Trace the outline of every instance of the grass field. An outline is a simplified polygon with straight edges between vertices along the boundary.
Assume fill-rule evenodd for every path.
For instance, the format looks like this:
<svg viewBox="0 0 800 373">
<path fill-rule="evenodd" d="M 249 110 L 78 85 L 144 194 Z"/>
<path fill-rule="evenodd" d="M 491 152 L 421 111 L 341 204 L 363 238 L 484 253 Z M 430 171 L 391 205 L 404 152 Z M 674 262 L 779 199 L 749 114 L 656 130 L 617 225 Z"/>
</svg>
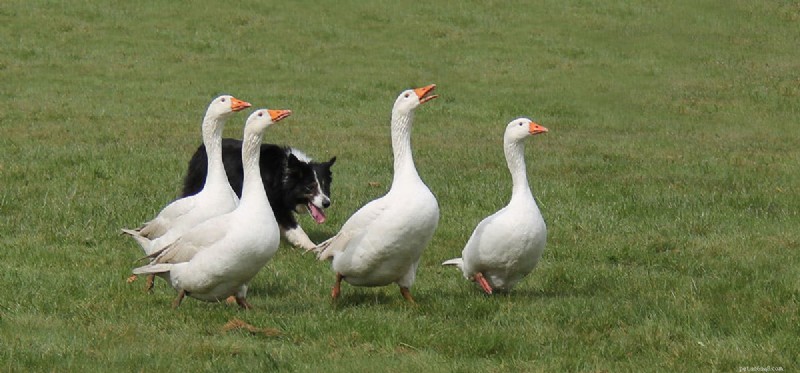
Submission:
<svg viewBox="0 0 800 373">
<path fill-rule="evenodd" d="M 0 98 L 0 269 L 0 371 L 414 371 L 418 372 L 597 371 L 796 371 L 800 366 L 800 129 L 800 5 L 795 1 L 534 1 L 318 2 L 121 2 L 6 0 L 0 3 Z M 219 93 L 229 93 L 261 107 L 293 109 L 294 116 L 268 130 L 265 141 L 295 145 L 319 160 L 337 156 L 328 223 L 317 226 L 306 216 L 300 221 L 316 242 L 331 236 L 358 207 L 387 191 L 392 167 L 388 122 L 390 107 L 400 90 L 436 82 L 440 97 L 418 109 L 412 138 L 418 170 L 440 202 L 441 222 L 431 245 L 424 254 L 412 292 L 420 306 L 407 306 L 394 286 L 374 289 L 345 286 L 336 305 L 328 300 L 333 278 L 330 266 L 285 245 L 250 285 L 252 311 L 187 299 L 177 311 L 169 308 L 175 292 L 160 281 L 152 295 L 124 282 L 141 251 L 118 231 L 152 217 L 178 193 L 186 163 L 200 140 L 199 125 L 207 103 Z M 476 223 L 508 202 L 511 184 L 501 150 L 503 126 L 517 116 L 530 116 L 551 131 L 527 141 L 528 176 L 549 227 L 549 240 L 540 266 L 509 295 L 484 296 L 457 272 L 438 263 L 459 254 Z M 234 318 L 281 334 L 223 329 Z M 229 120 L 224 135 L 240 138 L 246 113 Z"/>
</svg>

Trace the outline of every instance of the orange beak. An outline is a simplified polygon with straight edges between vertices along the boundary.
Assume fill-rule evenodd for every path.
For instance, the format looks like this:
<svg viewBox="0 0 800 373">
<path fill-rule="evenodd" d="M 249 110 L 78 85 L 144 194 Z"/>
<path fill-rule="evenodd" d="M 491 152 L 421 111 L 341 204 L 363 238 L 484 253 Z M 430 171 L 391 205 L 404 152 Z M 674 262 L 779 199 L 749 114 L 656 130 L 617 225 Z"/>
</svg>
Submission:
<svg viewBox="0 0 800 373">
<path fill-rule="evenodd" d="M 270 116 L 273 123 L 275 123 L 291 115 L 293 111 L 289 110 L 267 110 Z"/>
<path fill-rule="evenodd" d="M 534 135 L 548 132 L 548 129 L 532 121 L 529 125 L 529 134 Z"/>
<path fill-rule="evenodd" d="M 237 112 L 247 108 L 251 107 L 251 104 L 248 102 L 240 100 L 232 96 L 231 101 L 231 109 L 235 112 Z"/>
<path fill-rule="evenodd" d="M 422 104 L 433 99 L 439 97 L 436 95 L 432 95 L 428 96 L 428 94 L 432 92 L 436 87 L 435 83 L 427 86 L 419 88 L 414 89 L 414 91 L 417 95 L 420 101 L 420 104 Z"/>
</svg>

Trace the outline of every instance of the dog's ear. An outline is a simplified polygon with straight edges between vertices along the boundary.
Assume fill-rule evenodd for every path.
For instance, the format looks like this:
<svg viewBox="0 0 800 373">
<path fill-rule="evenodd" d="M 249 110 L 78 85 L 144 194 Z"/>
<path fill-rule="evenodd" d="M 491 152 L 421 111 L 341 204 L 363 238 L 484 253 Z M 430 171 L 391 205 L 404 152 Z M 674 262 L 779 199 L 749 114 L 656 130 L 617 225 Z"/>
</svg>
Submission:
<svg viewBox="0 0 800 373">
<path fill-rule="evenodd" d="M 314 175 L 312 165 L 305 162 L 296 157 L 294 154 L 289 154 L 287 158 L 286 169 L 286 180 L 292 179 L 295 182 L 305 182 L 309 178 L 313 181 Z"/>
<path fill-rule="evenodd" d="M 334 164 L 336 160 L 336 156 L 332 157 L 327 163 L 328 163 L 328 167 L 334 166 L 332 165 Z"/>
<path fill-rule="evenodd" d="M 288 163 L 290 167 L 292 166 L 303 162 L 298 159 L 293 153 L 289 153 L 288 158 Z"/>
</svg>

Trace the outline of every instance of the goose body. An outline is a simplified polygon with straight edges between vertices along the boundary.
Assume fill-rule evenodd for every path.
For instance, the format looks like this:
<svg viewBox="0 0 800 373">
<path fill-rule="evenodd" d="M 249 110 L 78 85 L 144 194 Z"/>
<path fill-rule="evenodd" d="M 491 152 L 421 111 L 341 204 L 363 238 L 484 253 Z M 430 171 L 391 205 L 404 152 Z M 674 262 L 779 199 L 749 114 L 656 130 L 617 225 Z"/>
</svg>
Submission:
<svg viewBox="0 0 800 373">
<path fill-rule="evenodd" d="M 547 129 L 526 118 L 512 120 L 507 126 L 504 137 L 504 150 L 513 185 L 511 199 L 508 205 L 485 219 L 479 223 L 462 251 L 462 257 L 445 261 L 443 265 L 454 265 L 461 269 L 465 277 L 478 283 L 485 292 L 490 294 L 495 290 L 508 291 L 533 270 L 540 259 L 545 246 L 547 232 L 545 222 L 531 192 L 527 179 L 524 156 L 524 139 L 532 135 L 547 132 Z"/>
<path fill-rule="evenodd" d="M 436 86 L 430 85 L 425 87 L 404 91 L 398 97 L 393 107 L 391 125 L 394 162 L 394 174 L 392 184 L 387 194 L 366 204 L 352 215 L 337 234 L 317 247 L 319 260 L 332 259 L 332 267 L 337 277 L 332 293 L 334 299 L 338 297 L 342 280 L 356 286 L 383 286 L 395 283 L 399 285 L 402 295 L 409 301 L 413 302 L 409 289 L 414 282 L 417 267 L 421 254 L 432 238 L 439 221 L 439 208 L 436 198 L 420 178 L 413 161 L 410 139 L 414 110 L 421 104 L 436 97 L 428 95 Z"/>
<path fill-rule="evenodd" d="M 150 255 L 152 261 L 148 264 L 133 270 L 133 274 L 155 274 L 163 276 L 180 293 L 173 306 L 178 306 L 185 295 L 207 301 L 218 301 L 234 295 L 238 304 L 246 309 L 251 307 L 246 300 L 247 284 L 272 257 L 279 247 L 280 232 L 262 183 L 259 168 L 260 147 L 264 129 L 291 114 L 289 110 L 272 110 L 260 109 L 250 115 L 244 130 L 242 158 L 244 170 L 242 198 L 238 206 L 232 212 L 209 219 L 183 234 L 179 239 Z"/>
<path fill-rule="evenodd" d="M 202 191 L 196 195 L 179 199 L 166 206 L 156 217 L 135 230 L 123 229 L 123 233 L 127 234 L 133 237 L 147 255 L 162 248 L 171 243 L 188 230 L 213 217 L 227 213 L 233 210 L 238 205 L 238 198 L 228 182 L 222 160 L 221 142 L 224 125 L 228 118 L 234 113 L 251 106 L 250 104 L 228 95 L 216 97 L 210 104 L 204 118 L 202 126 L 203 141 L 208 150 L 208 176 Z"/>
</svg>

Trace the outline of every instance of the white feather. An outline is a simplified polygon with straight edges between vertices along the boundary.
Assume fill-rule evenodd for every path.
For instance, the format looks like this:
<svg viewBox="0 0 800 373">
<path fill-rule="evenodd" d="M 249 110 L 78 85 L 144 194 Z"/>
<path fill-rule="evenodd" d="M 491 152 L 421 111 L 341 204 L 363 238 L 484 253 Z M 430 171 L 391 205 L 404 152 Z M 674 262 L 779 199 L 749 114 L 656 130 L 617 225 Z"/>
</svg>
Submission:
<svg viewBox="0 0 800 373">
<path fill-rule="evenodd" d="M 508 291 L 534 269 L 540 259 L 545 246 L 547 231 L 544 220 L 529 187 L 527 179 L 524 156 L 524 139 L 533 133 L 534 124 L 543 131 L 547 130 L 526 118 L 519 118 L 509 123 L 504 136 L 504 150 L 509 170 L 512 177 L 512 196 L 508 205 L 479 223 L 462 251 L 462 257 L 445 261 L 443 265 L 457 265 L 467 279 L 476 280 L 476 275 L 480 274 L 493 289 Z"/>
<path fill-rule="evenodd" d="M 423 251 L 430 241 L 438 224 L 439 210 L 437 200 L 418 175 L 412 156 L 410 140 L 414 109 L 421 103 L 421 97 L 412 89 L 399 94 L 392 111 L 391 129 L 394 158 L 394 178 L 390 189 L 386 195 L 370 202 L 354 213 L 343 226 L 338 234 L 318 246 L 319 259 L 332 259 L 332 268 L 348 283 L 359 286 L 380 286 L 396 283 L 407 293 L 414 281 L 418 262 Z"/>
</svg>

